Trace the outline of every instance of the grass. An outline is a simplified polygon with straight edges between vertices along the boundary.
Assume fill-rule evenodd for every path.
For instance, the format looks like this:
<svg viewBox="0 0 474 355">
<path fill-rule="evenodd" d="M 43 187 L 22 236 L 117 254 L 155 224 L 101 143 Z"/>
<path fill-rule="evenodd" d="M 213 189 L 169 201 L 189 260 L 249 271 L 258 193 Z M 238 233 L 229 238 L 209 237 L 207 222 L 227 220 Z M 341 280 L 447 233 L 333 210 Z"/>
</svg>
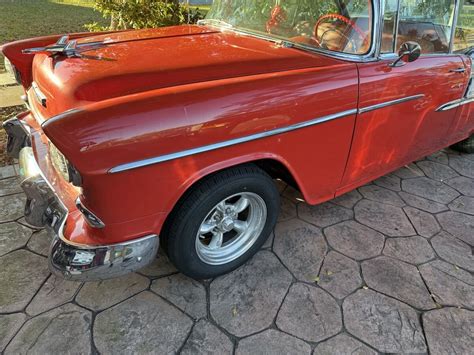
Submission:
<svg viewBox="0 0 474 355">
<path fill-rule="evenodd" d="M 83 26 L 88 23 L 96 22 L 105 25 L 109 22 L 92 8 L 94 0 L 0 0 L 0 45 L 9 42 L 21 39 L 53 34 L 59 34 L 73 32 L 82 32 L 87 30 Z M 6 144 L 6 136 L 4 131 L 1 127 L 2 122 L 13 115 L 25 110 L 24 106 L 18 106 L 7 108 L 0 108 L 0 162 L 0 166 L 11 164 L 11 159 L 7 158 L 4 151 Z M 4 63 L 3 56 L 0 55 L 0 72 L 2 72 Z"/>
<path fill-rule="evenodd" d="M 0 0 L 0 45 L 9 42 L 21 39 L 53 34 L 60 34 L 72 32 L 85 32 L 84 24 L 95 22 L 105 25 L 109 22 L 103 18 L 101 14 L 92 8 L 93 4 L 93 0 Z M 0 57 L 0 70 L 3 70 L 3 57 Z"/>
<path fill-rule="evenodd" d="M 105 25 L 108 21 L 103 18 L 101 14 L 92 8 L 93 3 L 87 0 L 0 0 L 0 21 L 1 25 L 0 38 L 0 44 L 20 39 L 52 34 L 56 34 L 85 31 L 84 25 L 88 23 L 97 22 Z"/>
</svg>

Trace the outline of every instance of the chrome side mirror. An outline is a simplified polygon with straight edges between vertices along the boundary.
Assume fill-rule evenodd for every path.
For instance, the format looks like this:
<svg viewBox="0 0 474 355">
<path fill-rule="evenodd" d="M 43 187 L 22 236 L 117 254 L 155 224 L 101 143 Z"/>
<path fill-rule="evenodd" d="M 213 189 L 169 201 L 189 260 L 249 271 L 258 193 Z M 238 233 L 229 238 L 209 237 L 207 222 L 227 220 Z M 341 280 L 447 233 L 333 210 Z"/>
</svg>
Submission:
<svg viewBox="0 0 474 355">
<path fill-rule="evenodd" d="M 417 42 L 409 41 L 402 44 L 398 53 L 399 57 L 394 62 L 390 64 L 390 67 L 399 67 L 416 60 L 420 57 L 421 53 L 421 46 Z"/>
</svg>

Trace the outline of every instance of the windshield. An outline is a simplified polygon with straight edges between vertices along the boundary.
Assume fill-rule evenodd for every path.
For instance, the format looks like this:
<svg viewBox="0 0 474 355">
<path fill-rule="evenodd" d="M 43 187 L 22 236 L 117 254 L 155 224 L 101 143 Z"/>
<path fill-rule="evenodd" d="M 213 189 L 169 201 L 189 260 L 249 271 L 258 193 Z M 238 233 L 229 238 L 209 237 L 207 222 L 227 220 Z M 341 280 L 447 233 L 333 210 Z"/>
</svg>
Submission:
<svg viewBox="0 0 474 355">
<path fill-rule="evenodd" d="M 206 18 L 207 23 L 213 25 L 229 26 L 286 40 L 291 42 L 338 52 L 354 54 L 366 54 L 371 47 L 372 9 L 372 0 L 215 0 Z"/>
</svg>

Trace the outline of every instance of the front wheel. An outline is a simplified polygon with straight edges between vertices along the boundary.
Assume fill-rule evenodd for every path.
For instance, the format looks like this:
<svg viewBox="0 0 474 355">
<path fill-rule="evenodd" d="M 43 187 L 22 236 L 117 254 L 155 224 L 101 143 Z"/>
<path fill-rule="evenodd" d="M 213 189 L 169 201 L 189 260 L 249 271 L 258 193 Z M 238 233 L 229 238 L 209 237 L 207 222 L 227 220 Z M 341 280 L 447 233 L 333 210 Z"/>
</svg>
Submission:
<svg viewBox="0 0 474 355">
<path fill-rule="evenodd" d="M 474 153 L 474 135 L 471 135 L 470 137 L 466 139 L 451 146 L 451 148 L 457 151 L 458 151 L 471 154 Z"/>
<path fill-rule="evenodd" d="M 276 187 L 272 180 L 264 171 L 253 165 L 249 165 L 230 169 L 216 174 L 200 182 L 191 189 L 172 215 L 165 228 L 166 248 L 170 259 L 182 273 L 193 278 L 200 279 L 212 278 L 231 271 L 241 265 L 254 255 L 262 246 L 270 234 L 276 222 L 279 209 L 279 195 Z"/>
</svg>

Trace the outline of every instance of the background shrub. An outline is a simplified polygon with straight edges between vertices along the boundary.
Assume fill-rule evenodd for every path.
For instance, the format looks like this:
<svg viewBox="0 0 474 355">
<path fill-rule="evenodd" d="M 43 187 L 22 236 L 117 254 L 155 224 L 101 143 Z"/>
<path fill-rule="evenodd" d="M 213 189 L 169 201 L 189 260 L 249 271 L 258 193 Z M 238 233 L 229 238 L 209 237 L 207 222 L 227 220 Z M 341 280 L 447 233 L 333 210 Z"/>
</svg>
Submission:
<svg viewBox="0 0 474 355">
<path fill-rule="evenodd" d="M 186 23 L 194 23 L 203 17 L 203 13 L 194 8 L 190 8 L 176 0 L 96 0 L 94 8 L 102 13 L 104 17 L 110 18 L 110 26 L 105 27 L 95 23 L 87 25 L 88 30 L 101 30 L 110 29 L 112 30 L 149 28 L 176 25 Z"/>
</svg>

